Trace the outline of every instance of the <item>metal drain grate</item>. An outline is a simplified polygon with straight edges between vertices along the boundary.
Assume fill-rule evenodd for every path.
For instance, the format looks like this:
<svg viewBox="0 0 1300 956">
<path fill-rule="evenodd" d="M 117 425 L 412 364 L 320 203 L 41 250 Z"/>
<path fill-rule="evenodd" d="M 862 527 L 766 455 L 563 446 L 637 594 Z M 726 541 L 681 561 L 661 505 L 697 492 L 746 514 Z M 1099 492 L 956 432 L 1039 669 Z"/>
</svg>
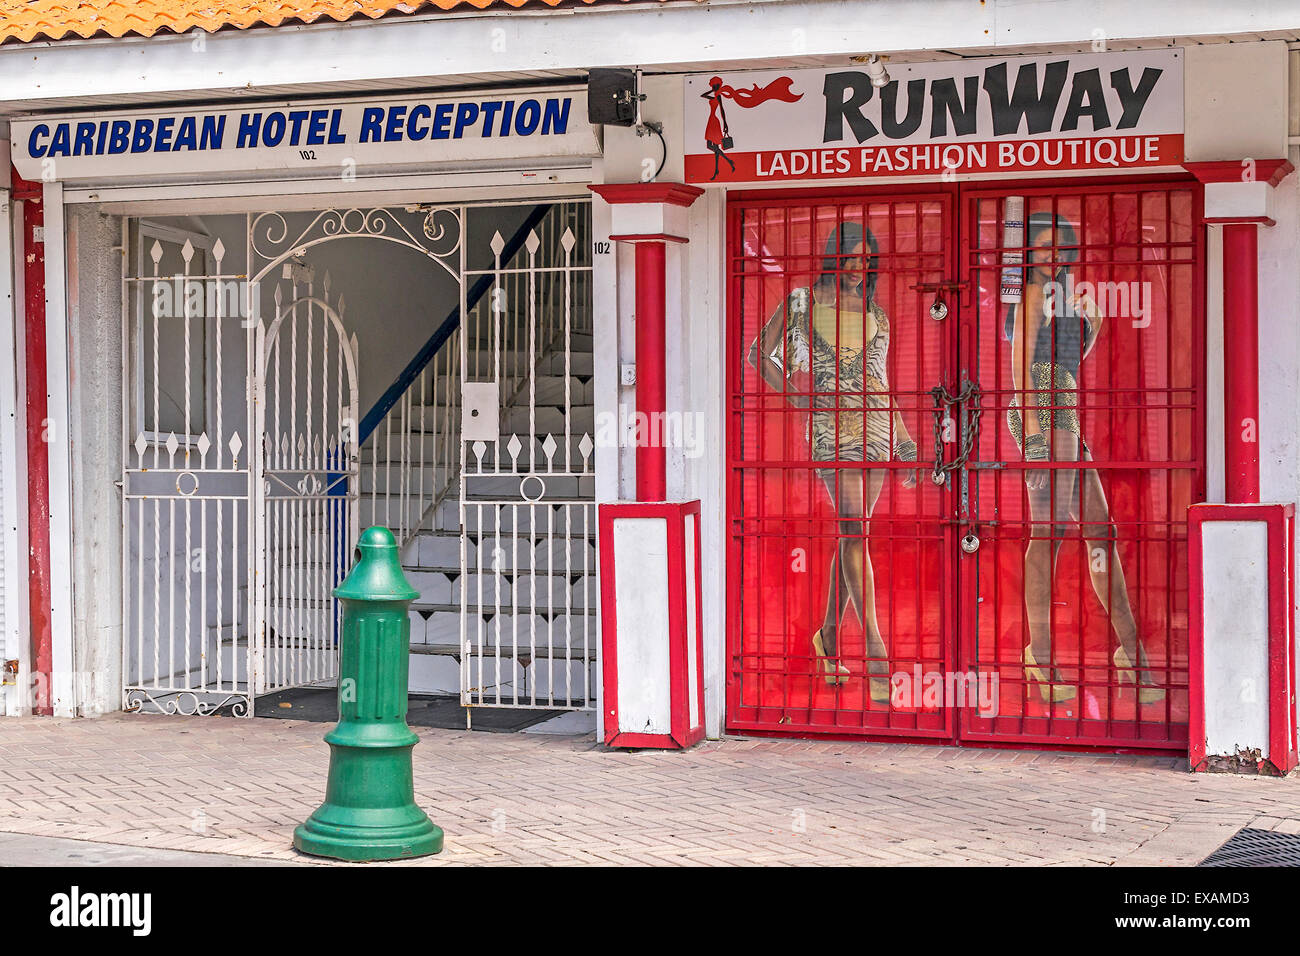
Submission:
<svg viewBox="0 0 1300 956">
<path fill-rule="evenodd" d="M 1267 830 L 1243 828 L 1198 865 L 1204 867 L 1300 867 L 1300 834 L 1281 833 Z"/>
</svg>

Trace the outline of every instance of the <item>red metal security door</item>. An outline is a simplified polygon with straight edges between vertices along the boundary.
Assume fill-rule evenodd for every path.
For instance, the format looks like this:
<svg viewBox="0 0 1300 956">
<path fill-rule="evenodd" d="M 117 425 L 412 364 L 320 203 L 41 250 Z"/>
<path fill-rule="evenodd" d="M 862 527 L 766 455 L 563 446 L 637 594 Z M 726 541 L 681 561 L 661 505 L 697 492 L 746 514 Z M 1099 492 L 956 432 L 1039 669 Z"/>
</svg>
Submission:
<svg viewBox="0 0 1300 956">
<path fill-rule="evenodd" d="M 945 288 L 955 273 L 953 195 L 895 188 L 888 198 L 804 193 L 797 197 L 733 197 L 730 207 L 729 441 L 728 726 L 734 729 L 951 738 L 957 729 L 953 709 L 922 697 L 923 676 L 950 672 L 957 630 L 954 533 L 949 489 L 931 481 L 937 439 L 949 458 L 959 438 L 954 418 L 935 424 L 933 387 L 955 390 L 955 304 Z"/>
<path fill-rule="evenodd" d="M 988 684 L 997 679 L 996 706 L 962 708 L 962 738 L 1054 744 L 1186 749 L 1187 739 L 1187 506 L 1203 498 L 1203 324 L 1199 193 L 1192 185 L 1149 184 L 978 191 L 962 196 L 962 268 L 971 307 L 963 313 L 960 351 L 981 387 L 978 438 L 968 465 L 956 473 L 959 514 L 979 548 L 961 559 L 962 603 L 961 669 Z M 1020 257 L 1027 259 L 1023 268 L 1005 269 Z"/>
<path fill-rule="evenodd" d="M 1114 184 L 932 192 L 893 189 L 887 198 L 857 194 L 743 195 L 731 198 L 729 226 L 728 725 L 731 729 L 1103 747 L 1185 748 L 1187 709 L 1186 508 L 1203 497 L 1203 288 L 1199 192 L 1184 183 Z"/>
</svg>

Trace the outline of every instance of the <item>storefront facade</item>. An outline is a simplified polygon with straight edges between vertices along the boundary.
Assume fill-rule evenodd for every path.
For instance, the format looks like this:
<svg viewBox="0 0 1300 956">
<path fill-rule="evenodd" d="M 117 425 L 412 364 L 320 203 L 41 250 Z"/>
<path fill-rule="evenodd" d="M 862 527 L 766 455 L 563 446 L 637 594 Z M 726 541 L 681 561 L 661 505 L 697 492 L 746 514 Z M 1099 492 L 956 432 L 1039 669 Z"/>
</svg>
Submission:
<svg viewBox="0 0 1300 956">
<path fill-rule="evenodd" d="M 16 308 L 13 329 L 46 332 L 41 354 L 19 350 L 14 384 L 49 376 L 46 488 L 24 478 L 51 566 L 35 606 L 50 608 L 48 631 L 15 624 L 10 712 L 33 708 L 21 687 L 46 682 L 39 711 L 90 716 L 123 708 L 244 714 L 261 693 L 330 680 L 335 626 L 327 597 L 357 527 L 380 521 L 400 532 L 422 601 L 412 680 L 479 705 L 619 711 L 613 734 L 669 732 L 681 680 L 705 734 L 766 733 L 1013 746 L 1227 752 L 1264 736 L 1281 766 L 1295 712 L 1290 596 L 1281 614 L 1241 567 L 1285 577 L 1236 513 L 1192 519 L 1199 504 L 1288 505 L 1300 497 L 1294 450 L 1300 438 L 1296 176 L 1290 173 L 1297 54 L 1283 18 L 1263 33 L 1202 12 L 1186 38 L 1156 37 L 1157 12 L 1127 13 L 1101 37 L 1024 18 L 992 47 L 982 11 L 922 27 L 916 3 L 899 6 L 887 49 L 850 49 L 834 28 L 857 4 L 811 3 L 612 5 L 532 16 L 484 12 L 214 34 L 194 63 L 181 57 L 192 36 L 59 42 L 43 48 L 40 84 L 1 46 L 19 92 L 5 106 L 18 195 L 44 214 L 44 314 Z M 605 505 L 686 503 L 688 654 L 630 651 L 642 613 L 596 528 Z M 639 66 L 641 128 L 588 125 L 586 71 Z M 180 308 L 168 342 L 156 296 L 230 282 L 238 295 Z M 624 535 L 618 568 L 651 567 L 662 548 Z M 76 84 L 76 47 L 107 77 L 99 92 Z M 238 59 L 252 91 L 236 100 L 216 77 Z M 437 40 L 437 68 L 395 53 L 405 43 Z M 153 89 L 130 77 L 130 50 L 158 66 Z M 1206 610 L 1230 605 L 1242 635 L 1229 641 Z M 18 265 L 32 245 L 21 211 L 10 212 Z M 487 36 L 495 58 L 487 73 L 462 48 Z M 347 83 L 310 65 L 328 45 Z M 673 573 L 645 585 L 677 603 Z M 727 37 L 725 52 L 704 52 L 703 35 Z"/>
</svg>

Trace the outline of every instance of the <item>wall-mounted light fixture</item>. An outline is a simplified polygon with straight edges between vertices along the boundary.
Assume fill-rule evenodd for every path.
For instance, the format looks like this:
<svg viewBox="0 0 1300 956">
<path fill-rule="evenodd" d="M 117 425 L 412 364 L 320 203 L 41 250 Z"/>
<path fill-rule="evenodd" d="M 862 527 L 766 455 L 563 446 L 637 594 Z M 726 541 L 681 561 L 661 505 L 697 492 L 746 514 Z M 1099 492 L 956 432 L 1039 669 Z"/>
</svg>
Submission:
<svg viewBox="0 0 1300 956">
<path fill-rule="evenodd" d="M 646 96 L 641 91 L 641 70 L 596 68 L 588 72 L 588 120 L 594 125 L 608 125 L 634 128 L 638 137 L 653 133 L 660 139 L 663 151 L 659 166 L 651 180 L 658 177 L 666 161 L 667 149 L 663 136 L 663 123 L 643 120 L 640 107 Z"/>
<path fill-rule="evenodd" d="M 851 61 L 864 65 L 864 70 L 874 87 L 881 88 L 891 82 L 891 78 L 885 66 L 885 62 L 889 57 L 875 54 L 852 56 Z"/>
</svg>

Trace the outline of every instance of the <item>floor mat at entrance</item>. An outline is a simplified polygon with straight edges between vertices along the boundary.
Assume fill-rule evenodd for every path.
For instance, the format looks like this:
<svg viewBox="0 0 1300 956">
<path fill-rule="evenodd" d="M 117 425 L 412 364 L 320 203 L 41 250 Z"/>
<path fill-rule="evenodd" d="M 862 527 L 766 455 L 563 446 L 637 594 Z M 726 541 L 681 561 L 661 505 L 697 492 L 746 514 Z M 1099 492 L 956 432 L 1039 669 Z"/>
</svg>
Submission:
<svg viewBox="0 0 1300 956">
<path fill-rule="evenodd" d="M 293 688 L 256 698 L 254 712 L 256 717 L 288 719 L 333 723 L 338 720 L 337 691 L 333 688 Z M 410 695 L 407 720 L 410 725 L 443 729 L 466 729 L 466 710 L 455 697 Z M 519 731 L 562 714 L 566 711 L 477 708 L 473 716 L 473 730 L 504 733 Z"/>
<path fill-rule="evenodd" d="M 1300 867 L 1300 834 L 1281 833 L 1262 829 L 1242 828 L 1197 866 L 1204 867 Z"/>
</svg>

